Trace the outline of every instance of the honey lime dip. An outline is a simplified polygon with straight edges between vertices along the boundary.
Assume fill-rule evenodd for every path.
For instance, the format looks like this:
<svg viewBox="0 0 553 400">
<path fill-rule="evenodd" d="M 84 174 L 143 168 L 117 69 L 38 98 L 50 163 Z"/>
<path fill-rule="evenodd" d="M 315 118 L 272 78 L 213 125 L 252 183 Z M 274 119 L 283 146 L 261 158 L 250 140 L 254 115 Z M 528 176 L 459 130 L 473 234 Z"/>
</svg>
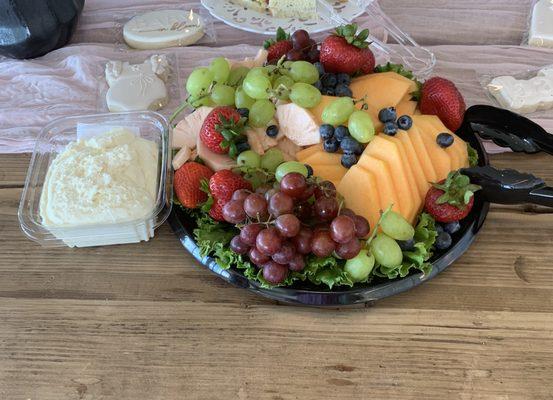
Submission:
<svg viewBox="0 0 553 400">
<path fill-rule="evenodd" d="M 124 128 L 115 128 L 86 139 L 81 139 L 70 143 L 52 162 L 47 172 L 40 200 L 39 212 L 44 226 L 50 228 L 62 228 L 81 227 L 89 225 L 101 225 L 116 224 L 149 218 L 156 204 L 158 171 L 158 147 L 155 142 L 136 136 L 132 131 Z"/>
</svg>

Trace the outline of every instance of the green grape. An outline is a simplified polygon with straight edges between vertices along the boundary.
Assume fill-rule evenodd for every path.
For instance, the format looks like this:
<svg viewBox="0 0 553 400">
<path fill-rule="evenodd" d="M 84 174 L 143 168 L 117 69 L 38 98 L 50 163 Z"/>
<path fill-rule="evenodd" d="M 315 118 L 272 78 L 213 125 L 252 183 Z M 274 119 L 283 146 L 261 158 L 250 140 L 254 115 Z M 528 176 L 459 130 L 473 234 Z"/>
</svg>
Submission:
<svg viewBox="0 0 553 400">
<path fill-rule="evenodd" d="M 275 113 L 276 109 L 274 105 L 271 101 L 266 99 L 261 99 L 263 100 L 258 100 L 251 106 L 249 114 L 249 121 L 252 126 L 257 127 L 265 127 L 270 121 L 273 117 Z"/>
<path fill-rule="evenodd" d="M 317 88 L 312 85 L 304 83 L 298 82 L 293 85 L 289 96 L 291 101 L 303 108 L 310 108 L 314 107 L 320 103 L 321 99 L 321 92 Z"/>
<path fill-rule="evenodd" d="M 286 76 L 280 76 L 273 82 L 273 87 L 277 98 L 281 100 L 289 100 L 290 90 L 293 85 L 294 85 L 294 81 L 290 77 Z"/>
<path fill-rule="evenodd" d="M 345 273 L 349 275 L 354 282 L 361 282 L 366 280 L 374 268 L 375 260 L 374 256 L 366 249 L 362 249 L 357 256 L 352 259 L 346 261 L 344 268 Z"/>
<path fill-rule="evenodd" d="M 214 81 L 218 83 L 226 83 L 230 73 L 230 66 L 227 60 L 223 57 L 218 57 L 211 61 L 209 68 L 212 73 L 214 77 Z"/>
<path fill-rule="evenodd" d="M 233 87 L 223 84 L 216 84 L 213 88 L 211 94 L 211 98 L 215 104 L 223 106 L 230 106 L 234 105 L 235 101 L 235 90 Z"/>
<path fill-rule="evenodd" d="M 390 268 L 399 266 L 402 262 L 403 258 L 403 254 L 398 244 L 395 240 L 384 234 L 378 234 L 372 241 L 370 246 L 371 252 L 374 256 L 376 261 L 382 266 Z"/>
<path fill-rule="evenodd" d="M 290 75 L 292 79 L 297 82 L 301 82 L 309 84 L 313 84 L 319 79 L 319 75 L 318 71 L 314 65 L 306 61 L 296 61 L 291 64 L 290 71 Z"/>
<path fill-rule="evenodd" d="M 349 118 L 348 123 L 348 128 L 351 135 L 356 140 L 361 143 L 368 143 L 373 139 L 375 134 L 375 130 L 374 125 L 372 119 L 368 113 L 364 111 L 358 110 L 352 113 Z"/>
<path fill-rule="evenodd" d="M 301 174 L 306 177 L 308 176 L 308 172 L 307 168 L 304 164 L 297 161 L 288 161 L 280 164 L 276 170 L 275 175 L 277 182 L 280 182 L 283 177 L 288 174 L 293 172 L 297 172 Z"/>
<path fill-rule="evenodd" d="M 263 156 L 261 156 L 261 167 L 266 170 L 270 172 L 274 172 L 280 164 L 284 163 L 284 158 L 282 153 L 279 149 L 275 148 L 270 148 L 272 149 L 267 150 Z"/>
<path fill-rule="evenodd" d="M 227 84 L 235 87 L 241 85 L 245 77 L 250 70 L 250 69 L 244 66 L 240 66 L 230 70 L 229 76 L 227 80 Z"/>
<path fill-rule="evenodd" d="M 237 164 L 240 166 L 245 166 L 250 167 L 257 168 L 261 166 L 261 158 L 259 154 L 252 150 L 246 150 L 239 154 L 237 158 Z"/>
<path fill-rule="evenodd" d="M 391 210 L 382 217 L 381 222 L 381 228 L 384 233 L 392 238 L 396 240 L 400 240 L 404 241 L 409 240 L 413 238 L 415 233 L 413 226 L 401 215 Z"/>
<path fill-rule="evenodd" d="M 246 77 L 243 82 L 243 88 L 246 93 L 249 96 L 254 99 L 268 99 L 270 95 L 271 87 L 270 79 L 265 76 L 258 74 L 250 75 L 250 72 Z"/>
<path fill-rule="evenodd" d="M 206 106 L 210 107 L 214 105 L 213 101 L 209 95 L 207 95 L 201 98 L 197 99 L 196 99 L 192 97 L 189 99 L 189 104 L 193 106 L 194 108 L 198 108 L 202 106 Z"/>
<path fill-rule="evenodd" d="M 269 77 L 269 71 L 264 67 L 255 67 L 251 69 L 250 70 L 247 75 L 253 76 L 255 75 L 259 76 L 260 75 L 267 77 Z"/>
<path fill-rule="evenodd" d="M 251 107 L 255 102 L 256 101 L 246 94 L 242 87 L 241 86 L 236 89 L 235 94 L 235 106 L 238 108 L 245 108 L 250 109 Z"/>
<path fill-rule="evenodd" d="M 214 76 L 212 72 L 208 68 L 202 67 L 203 68 L 198 68 L 193 71 L 188 78 L 186 84 L 186 90 L 191 96 L 198 97 L 206 91 L 213 82 Z"/>
<path fill-rule="evenodd" d="M 355 111 L 353 100 L 349 97 L 341 97 L 328 104 L 324 109 L 321 118 L 323 122 L 328 124 L 335 125 L 340 125 L 346 122 L 350 115 Z"/>
</svg>

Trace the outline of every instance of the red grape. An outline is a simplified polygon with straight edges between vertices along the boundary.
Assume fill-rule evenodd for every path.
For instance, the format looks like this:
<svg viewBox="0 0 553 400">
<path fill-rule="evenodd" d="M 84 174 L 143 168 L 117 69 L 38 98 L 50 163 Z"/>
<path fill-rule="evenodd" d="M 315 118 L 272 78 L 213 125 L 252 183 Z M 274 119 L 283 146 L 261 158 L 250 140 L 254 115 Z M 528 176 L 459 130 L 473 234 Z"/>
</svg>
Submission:
<svg viewBox="0 0 553 400">
<path fill-rule="evenodd" d="M 320 58 L 320 50 L 319 50 L 315 47 L 313 48 L 312 48 L 308 51 L 307 56 L 310 62 L 313 63 L 319 62 Z"/>
<path fill-rule="evenodd" d="M 299 233 L 301 225 L 300 221 L 295 215 L 291 214 L 285 214 L 278 217 L 275 222 L 275 225 L 279 232 L 282 236 L 290 238 L 295 236 Z"/>
<path fill-rule="evenodd" d="M 353 219 L 356 215 L 351 209 L 347 208 L 342 208 L 340 212 L 340 215 L 345 215 Z"/>
<path fill-rule="evenodd" d="M 303 270 L 305 266 L 305 262 L 304 257 L 300 254 L 295 253 L 295 255 L 289 263 L 288 265 L 290 270 L 293 271 L 299 271 Z"/>
<path fill-rule="evenodd" d="M 282 265 L 275 262 L 271 260 L 262 265 L 263 271 L 263 278 L 268 282 L 272 284 L 277 284 L 281 283 L 285 281 L 288 275 L 289 271 L 286 265 Z"/>
<path fill-rule="evenodd" d="M 266 185 L 265 185 L 258 187 L 255 191 L 255 193 L 259 193 L 260 194 L 265 195 L 266 192 L 271 189 L 271 187 Z"/>
<path fill-rule="evenodd" d="M 305 178 L 301 173 L 293 172 L 289 173 L 282 178 L 280 184 L 280 191 L 294 198 L 298 198 L 302 196 L 307 187 L 307 183 Z"/>
<path fill-rule="evenodd" d="M 355 234 L 357 238 L 363 238 L 367 236 L 369 234 L 370 230 L 370 226 L 368 221 L 364 217 L 357 215 L 353 218 L 353 219 L 355 226 Z"/>
<path fill-rule="evenodd" d="M 303 52 L 301 50 L 297 49 L 291 49 L 286 55 L 286 59 L 290 61 L 298 61 L 302 60 L 303 56 Z"/>
<path fill-rule="evenodd" d="M 308 184 L 304 191 L 298 198 L 300 200 L 305 201 L 312 197 L 314 193 L 315 189 L 315 185 L 311 184 Z"/>
<path fill-rule="evenodd" d="M 313 254 L 319 257 L 327 257 L 332 254 L 336 247 L 336 243 L 332 239 L 329 231 L 319 231 L 314 234 L 311 242 L 312 250 Z"/>
<path fill-rule="evenodd" d="M 272 259 L 276 262 L 284 265 L 289 263 L 293 258 L 296 253 L 296 249 L 295 248 L 292 244 L 288 242 L 284 242 L 281 247 L 279 251 L 272 255 Z"/>
<path fill-rule="evenodd" d="M 278 189 L 272 188 L 271 187 L 264 195 L 265 198 L 268 202 L 272 196 L 278 192 Z"/>
<path fill-rule="evenodd" d="M 322 181 L 315 189 L 315 198 L 318 199 L 322 197 L 335 197 L 336 195 L 336 188 L 334 184 L 332 182 L 328 181 Z"/>
<path fill-rule="evenodd" d="M 301 29 L 296 31 L 291 35 L 292 44 L 294 49 L 302 49 L 310 45 L 310 39 L 311 41 L 309 34 L 306 30 Z"/>
<path fill-rule="evenodd" d="M 305 255 L 309 254 L 311 251 L 311 241 L 313 236 L 313 232 L 307 227 L 302 227 L 299 232 L 297 236 L 292 239 L 292 242 L 295 246 L 298 253 Z"/>
<path fill-rule="evenodd" d="M 335 217 L 330 226 L 330 230 L 331 236 L 334 241 L 338 243 L 346 243 L 352 240 L 355 236 L 355 224 L 353 220 L 349 216 L 343 215 Z"/>
<path fill-rule="evenodd" d="M 246 219 L 246 215 L 243 204 L 242 200 L 231 200 L 224 205 L 222 211 L 224 220 L 228 222 L 233 224 L 237 224 L 242 222 Z"/>
<path fill-rule="evenodd" d="M 267 262 L 271 259 L 270 256 L 268 256 L 262 253 L 254 247 L 251 247 L 249 251 L 248 255 L 252 263 L 253 263 L 258 266 L 262 266 L 263 264 Z"/>
<path fill-rule="evenodd" d="M 257 235 L 258 235 L 260 231 L 264 229 L 264 226 L 260 224 L 249 224 L 242 227 L 240 234 L 241 241 L 250 246 L 254 246 L 256 242 Z"/>
<path fill-rule="evenodd" d="M 351 259 L 357 256 L 361 249 L 361 243 L 358 238 L 353 238 L 352 240 L 346 243 L 340 244 L 336 247 L 336 252 L 338 256 L 344 259 Z"/>
<path fill-rule="evenodd" d="M 257 235 L 256 242 L 256 246 L 259 251 L 267 255 L 271 256 L 281 249 L 282 240 L 275 227 L 270 227 L 263 230 Z"/>
<path fill-rule="evenodd" d="M 313 214 L 313 210 L 312 206 L 308 203 L 302 203 L 298 205 L 297 204 L 295 211 L 296 216 L 302 221 L 306 221 L 312 218 Z"/>
<path fill-rule="evenodd" d="M 277 192 L 270 198 L 269 203 L 269 207 L 268 207 L 270 214 L 276 217 L 285 214 L 292 214 L 293 210 L 294 203 L 292 198 L 284 193 L 280 192 Z"/>
<path fill-rule="evenodd" d="M 244 209 L 246 214 L 250 217 L 259 220 L 266 220 L 268 216 L 267 202 L 262 194 L 257 193 L 253 193 L 246 198 L 244 202 Z"/>
<path fill-rule="evenodd" d="M 239 235 L 235 235 L 232 239 L 230 243 L 230 248 L 234 253 L 239 254 L 245 254 L 249 251 L 250 247 L 246 244 L 242 242 Z"/>
<path fill-rule="evenodd" d="M 234 192 L 232 196 L 232 200 L 239 200 L 243 201 L 248 197 L 251 192 L 245 189 L 239 189 Z"/>
<path fill-rule="evenodd" d="M 318 216 L 321 220 L 326 221 L 330 221 L 336 217 L 338 213 L 339 206 L 337 201 L 335 197 L 319 197 L 315 202 L 315 210 L 316 216 Z"/>
</svg>

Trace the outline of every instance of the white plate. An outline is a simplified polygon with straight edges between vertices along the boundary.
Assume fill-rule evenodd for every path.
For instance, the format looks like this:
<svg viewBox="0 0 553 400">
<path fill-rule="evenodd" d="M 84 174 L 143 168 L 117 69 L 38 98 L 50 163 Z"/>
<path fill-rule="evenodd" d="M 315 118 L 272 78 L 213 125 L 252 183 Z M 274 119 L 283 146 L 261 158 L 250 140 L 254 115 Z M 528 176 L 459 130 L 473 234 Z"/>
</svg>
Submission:
<svg viewBox="0 0 553 400">
<path fill-rule="evenodd" d="M 285 31 L 290 32 L 300 29 L 304 29 L 311 33 L 315 33 L 333 29 L 336 24 L 319 19 L 274 18 L 268 11 L 262 12 L 249 9 L 239 5 L 234 4 L 227 0 L 201 0 L 202 5 L 216 18 L 231 26 L 245 31 L 269 35 L 274 35 L 278 27 L 282 27 Z M 350 21 L 363 13 L 352 1 L 344 2 L 329 0 L 338 14 L 346 20 Z"/>
</svg>

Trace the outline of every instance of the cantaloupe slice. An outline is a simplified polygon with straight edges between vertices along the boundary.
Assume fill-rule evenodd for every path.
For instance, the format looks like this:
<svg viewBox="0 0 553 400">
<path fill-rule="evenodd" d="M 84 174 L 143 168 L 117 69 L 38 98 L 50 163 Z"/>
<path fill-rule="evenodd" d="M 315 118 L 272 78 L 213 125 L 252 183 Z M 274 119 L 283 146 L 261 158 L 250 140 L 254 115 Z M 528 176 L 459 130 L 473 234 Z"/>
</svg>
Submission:
<svg viewBox="0 0 553 400">
<path fill-rule="evenodd" d="M 423 175 L 418 161 L 415 155 L 415 163 L 412 162 L 412 157 L 408 156 L 407 151 L 401 141 L 395 137 L 382 134 L 379 136 L 395 145 L 400 153 L 401 159 L 403 163 L 403 168 L 405 172 L 410 185 L 417 189 L 413 191 L 416 195 L 415 200 L 423 200 L 428 188 L 423 187 L 419 181 L 419 177 L 414 175 L 420 173 L 424 183 L 424 175 Z"/>
<path fill-rule="evenodd" d="M 337 165 L 344 168 L 341 164 L 341 158 L 342 154 L 338 153 L 330 153 L 322 151 L 318 151 L 302 159 L 301 162 L 312 165 L 314 164 L 321 165 Z"/>
<path fill-rule="evenodd" d="M 435 129 L 436 135 L 440 133 L 445 132 L 450 133 L 454 137 L 454 141 L 452 145 L 445 149 L 451 156 L 456 158 L 458 162 L 456 164 L 455 169 L 463 168 L 468 166 L 468 154 L 466 142 L 446 127 L 443 123 L 438 116 L 432 115 L 422 115 L 418 117 L 423 119 L 430 123 Z"/>
<path fill-rule="evenodd" d="M 386 209 L 393 203 L 393 210 L 403 215 L 399 199 L 396 192 L 392 179 L 390 171 L 386 163 L 367 154 L 363 154 L 358 161 L 357 165 L 372 173 L 375 178 L 377 185 L 377 189 L 380 202 L 380 206 L 382 209 Z M 358 185 L 357 190 L 361 191 L 365 189 Z"/>
<path fill-rule="evenodd" d="M 370 225 L 372 231 L 376 226 L 380 217 L 380 211 L 382 208 L 380 204 L 377 181 L 372 173 L 357 164 L 350 168 L 337 187 L 338 192 L 345 198 L 345 205 L 357 214 L 366 218 Z"/>
<path fill-rule="evenodd" d="M 410 95 L 405 98 L 396 106 L 396 110 L 398 117 L 404 115 L 414 115 L 416 109 L 418 104 L 416 101 L 413 101 L 409 100 L 410 96 Z"/>
<path fill-rule="evenodd" d="M 418 132 L 417 132 L 424 144 L 431 160 L 437 175 L 437 181 L 440 181 L 446 178 L 449 173 L 452 169 L 451 159 L 447 152 L 436 143 L 435 134 L 432 133 L 433 129 L 432 127 L 429 128 L 427 123 L 422 119 L 418 119 L 418 116 L 413 116 L 414 126 L 418 127 Z"/>
<path fill-rule="evenodd" d="M 402 131 L 398 131 L 396 137 L 406 144 L 410 143 L 413 147 L 418 159 L 422 170 L 426 178 L 426 181 L 430 183 L 437 181 L 437 174 L 427 150 L 416 126 L 412 126 L 408 132 Z"/>
<path fill-rule="evenodd" d="M 402 212 L 402 214 L 408 221 L 412 222 L 419 208 L 420 200 L 420 196 L 414 180 L 409 180 L 409 175 L 406 169 L 400 152 L 397 146 L 393 143 L 386 140 L 381 135 L 377 135 L 370 143 L 363 152 L 381 160 L 386 163 L 391 173 L 392 179 Z"/>
<path fill-rule="evenodd" d="M 328 180 L 332 182 L 337 186 L 339 185 L 341 180 L 345 176 L 349 169 L 344 168 L 341 164 L 329 165 L 310 164 L 313 169 L 313 175 L 320 178 L 324 180 Z"/>
<path fill-rule="evenodd" d="M 317 144 L 305 148 L 297 152 L 296 155 L 297 160 L 301 161 L 310 155 L 314 154 L 314 153 L 319 151 L 323 151 L 323 147 L 322 144 Z"/>
<path fill-rule="evenodd" d="M 411 141 L 407 132 L 399 130 L 397 136 L 386 136 L 391 140 L 401 145 L 407 158 L 408 165 L 409 165 L 416 183 L 422 201 L 423 201 L 431 185 L 427 179 L 422 166 L 418 158 L 417 153 Z"/>
</svg>

